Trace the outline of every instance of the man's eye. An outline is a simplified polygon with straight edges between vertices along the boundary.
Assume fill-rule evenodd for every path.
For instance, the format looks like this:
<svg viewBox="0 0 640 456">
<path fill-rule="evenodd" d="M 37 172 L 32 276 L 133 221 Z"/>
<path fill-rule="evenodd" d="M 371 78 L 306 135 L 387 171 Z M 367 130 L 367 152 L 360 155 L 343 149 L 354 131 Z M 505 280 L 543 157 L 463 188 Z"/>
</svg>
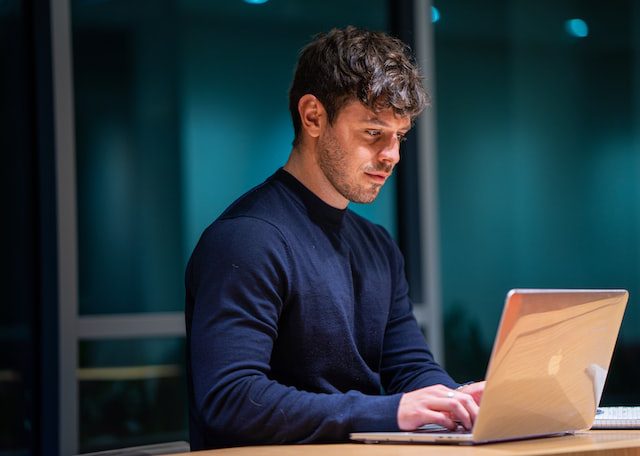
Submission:
<svg viewBox="0 0 640 456">
<path fill-rule="evenodd" d="M 403 142 L 407 140 L 406 136 L 403 134 L 399 134 L 398 133 L 397 138 L 399 142 Z"/>
<path fill-rule="evenodd" d="M 366 130 L 366 133 L 370 136 L 375 137 L 380 135 L 382 133 L 378 130 Z"/>
</svg>

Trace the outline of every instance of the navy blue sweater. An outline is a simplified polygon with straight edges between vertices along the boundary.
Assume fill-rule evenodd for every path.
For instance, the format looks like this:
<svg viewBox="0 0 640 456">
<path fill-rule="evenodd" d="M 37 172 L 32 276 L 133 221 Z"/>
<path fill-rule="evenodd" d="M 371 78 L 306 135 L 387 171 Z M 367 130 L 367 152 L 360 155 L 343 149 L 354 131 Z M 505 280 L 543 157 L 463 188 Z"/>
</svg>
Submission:
<svg viewBox="0 0 640 456">
<path fill-rule="evenodd" d="M 191 444 L 193 449 L 253 444 L 345 441 L 354 431 L 397 430 L 397 410 L 401 393 L 440 383 L 453 387 L 458 386 L 434 360 L 414 319 L 401 254 L 386 231 L 348 210 L 339 210 L 326 204 L 285 171 L 281 170 L 236 201 L 204 232 L 191 257 L 186 272 L 186 308 Z"/>
</svg>

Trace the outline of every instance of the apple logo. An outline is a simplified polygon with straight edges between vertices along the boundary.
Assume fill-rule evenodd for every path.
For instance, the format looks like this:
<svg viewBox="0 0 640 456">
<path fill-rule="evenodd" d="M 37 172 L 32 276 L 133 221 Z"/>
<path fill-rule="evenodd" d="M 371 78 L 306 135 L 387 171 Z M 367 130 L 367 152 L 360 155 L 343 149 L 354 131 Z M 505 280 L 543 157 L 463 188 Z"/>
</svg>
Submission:
<svg viewBox="0 0 640 456">
<path fill-rule="evenodd" d="M 554 376 L 559 372 L 560 368 L 560 364 L 562 360 L 563 356 L 562 354 L 562 350 L 560 349 L 557 353 L 550 358 L 548 364 L 548 373 L 550 376 Z"/>
</svg>

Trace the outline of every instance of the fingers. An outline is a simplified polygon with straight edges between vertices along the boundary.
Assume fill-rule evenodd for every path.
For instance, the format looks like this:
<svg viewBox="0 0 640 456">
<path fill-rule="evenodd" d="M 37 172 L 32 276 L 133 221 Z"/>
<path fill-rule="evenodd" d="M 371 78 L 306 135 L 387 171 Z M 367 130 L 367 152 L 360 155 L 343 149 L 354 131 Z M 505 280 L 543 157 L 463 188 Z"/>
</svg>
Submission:
<svg viewBox="0 0 640 456">
<path fill-rule="evenodd" d="M 476 404 L 480 404 L 485 387 L 486 381 L 479 381 L 481 382 L 476 382 L 464 385 L 465 386 L 460 387 L 458 391 L 461 391 L 468 394 L 472 396 Z"/>
<path fill-rule="evenodd" d="M 464 428 L 469 429 L 472 427 L 473 419 L 472 412 L 466 408 L 466 403 L 463 403 L 464 399 L 461 394 L 459 394 L 453 397 L 448 397 L 432 401 L 431 408 L 434 411 L 440 412 L 447 415 L 450 420 L 463 426 Z"/>
<path fill-rule="evenodd" d="M 471 429 L 478 413 L 479 408 L 472 396 L 464 392 L 449 389 L 441 385 L 439 390 L 440 396 L 432 402 L 432 409 L 448 413 L 452 420 L 459 423 L 466 429 Z"/>
<path fill-rule="evenodd" d="M 447 396 L 448 403 L 447 406 L 453 419 L 459 422 L 465 429 L 470 430 L 472 427 L 478 413 L 478 407 L 473 398 L 469 394 L 458 392 L 452 392 L 452 394 Z"/>
<path fill-rule="evenodd" d="M 437 424 L 450 429 L 455 429 L 458 423 L 467 429 L 471 429 L 478 413 L 478 405 L 472 396 L 463 392 L 452 390 L 442 385 L 436 385 L 404 394 L 401 399 L 398 411 L 398 422 L 401 429 L 406 430 L 414 429 L 425 424 Z"/>
<path fill-rule="evenodd" d="M 423 424 L 416 426 L 406 430 L 412 430 L 417 428 L 425 424 L 436 424 L 445 428 L 452 431 L 457 430 L 459 423 L 453 419 L 451 414 L 446 412 L 442 412 L 433 410 L 427 410 L 421 418 L 421 419 L 425 421 Z"/>
</svg>

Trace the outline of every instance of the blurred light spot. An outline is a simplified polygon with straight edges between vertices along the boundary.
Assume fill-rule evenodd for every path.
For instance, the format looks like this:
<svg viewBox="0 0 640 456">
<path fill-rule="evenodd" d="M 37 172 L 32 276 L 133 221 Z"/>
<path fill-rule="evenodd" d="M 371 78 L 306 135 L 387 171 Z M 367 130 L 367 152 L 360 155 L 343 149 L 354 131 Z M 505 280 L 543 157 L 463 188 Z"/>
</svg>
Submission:
<svg viewBox="0 0 640 456">
<path fill-rule="evenodd" d="M 263 4 L 268 2 L 268 0 L 244 0 L 245 3 L 256 5 L 259 4 Z"/>
<path fill-rule="evenodd" d="M 584 20 L 575 18 L 577 19 L 570 19 L 565 22 L 565 28 L 567 32 L 571 35 L 579 38 L 583 38 L 588 36 L 588 25 Z"/>
<path fill-rule="evenodd" d="M 432 23 L 435 23 L 439 21 L 440 19 L 440 13 L 438 9 L 436 7 L 432 6 L 431 9 L 431 13 Z"/>
</svg>

